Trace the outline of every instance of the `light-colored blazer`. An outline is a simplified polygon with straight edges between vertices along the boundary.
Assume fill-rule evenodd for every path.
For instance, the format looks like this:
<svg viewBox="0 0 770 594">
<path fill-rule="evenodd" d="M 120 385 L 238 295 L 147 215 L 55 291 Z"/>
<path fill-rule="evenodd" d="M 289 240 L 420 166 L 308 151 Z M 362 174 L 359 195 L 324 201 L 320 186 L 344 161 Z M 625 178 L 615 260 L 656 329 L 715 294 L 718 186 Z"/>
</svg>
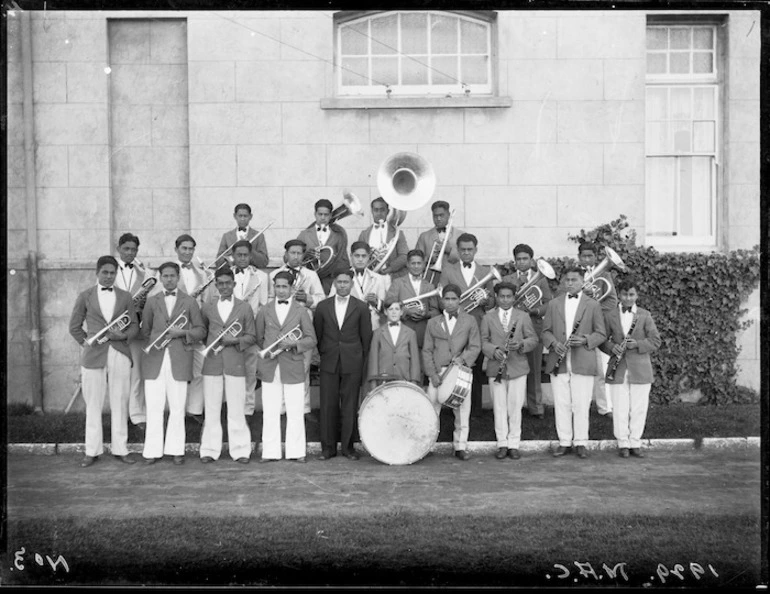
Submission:
<svg viewBox="0 0 770 594">
<path fill-rule="evenodd" d="M 163 293 L 159 293 L 149 298 L 144 308 L 142 318 L 142 336 L 150 344 L 158 337 L 179 314 L 185 311 L 188 320 L 183 328 L 187 333 L 184 338 L 172 339 L 165 349 L 161 350 L 153 348 L 149 354 L 143 354 L 141 366 L 142 378 L 146 380 L 153 380 L 159 377 L 165 350 L 169 351 L 173 378 L 177 381 L 191 381 L 193 377 L 193 352 L 195 343 L 203 340 L 206 336 L 206 329 L 197 302 L 185 293 L 178 290 L 175 305 L 170 318 L 167 312 Z"/>
<path fill-rule="evenodd" d="M 581 295 L 574 321 L 580 321 L 576 335 L 584 335 L 587 339 L 587 344 L 571 348 L 571 365 L 573 374 L 588 375 L 594 375 L 596 371 L 596 356 L 594 349 L 603 343 L 606 338 L 606 333 L 603 314 L 597 301 L 585 295 Z M 564 295 L 553 299 L 548 304 L 544 320 L 543 331 L 541 338 L 544 346 L 549 350 L 545 369 L 546 373 L 552 373 L 559 356 L 553 347 L 554 343 L 559 342 L 565 344 L 573 328 L 566 328 L 565 303 L 568 296 Z M 558 372 L 566 372 L 567 357 L 565 356 Z"/>
<path fill-rule="evenodd" d="M 545 314 L 547 303 L 554 297 L 547 278 L 541 277 L 536 281 L 534 286 L 538 287 L 542 293 L 542 297 L 539 303 L 530 310 L 528 310 L 534 328 L 539 337 L 542 331 L 542 321 Z M 515 286 L 517 291 L 527 282 L 523 279 L 519 279 L 517 273 L 504 276 L 502 281 L 511 283 Z M 527 280 L 538 272 L 532 269 L 528 271 Z M 525 311 L 522 305 L 519 309 Z"/>
<path fill-rule="evenodd" d="M 511 324 L 515 324 L 514 339 L 523 342 L 519 352 L 509 351 L 506 363 L 507 379 L 514 379 L 529 374 L 529 367 L 527 353 L 535 349 L 539 342 L 528 314 L 519 310 L 511 308 Z M 482 320 L 481 329 L 482 352 L 488 358 L 487 373 L 488 377 L 495 377 L 500 367 L 500 363 L 493 357 L 497 347 L 504 350 L 510 330 L 505 331 L 499 319 L 499 307 L 486 313 Z"/>
<path fill-rule="evenodd" d="M 455 227 L 451 227 L 449 237 L 447 243 L 447 247 L 444 253 L 442 266 L 442 270 L 446 268 L 447 264 L 458 263 L 459 257 L 456 242 L 457 238 L 465 232 Z M 438 233 L 434 227 L 420 234 L 416 243 L 415 249 L 419 249 L 425 254 L 426 266 L 430 267 L 429 259 L 433 245 L 438 238 Z"/>
<path fill-rule="evenodd" d="M 225 346 L 217 355 L 210 351 L 203 361 L 202 374 L 218 376 L 225 375 L 245 377 L 245 351 L 256 342 L 254 318 L 251 309 L 247 303 L 233 297 L 233 308 L 227 320 L 223 321 L 219 313 L 217 301 L 206 303 L 201 310 L 202 319 L 207 331 L 205 345 L 210 346 L 222 332 L 226 328 L 237 320 L 243 327 L 237 337 L 239 341 L 239 345 Z"/>
<path fill-rule="evenodd" d="M 460 310 L 453 331 L 450 335 L 444 314 L 440 314 L 428 321 L 422 353 L 424 373 L 429 377 L 438 373 L 441 368 L 449 365 L 452 359 L 459 355 L 467 367 L 472 367 L 481 351 L 480 331 L 478 325 L 471 316 Z"/>
<path fill-rule="evenodd" d="M 292 296 L 300 289 L 304 290 L 307 295 L 312 298 L 312 304 L 307 307 L 314 312 L 318 304 L 326 297 L 322 283 L 316 272 L 302 266 L 299 270 L 299 278 L 293 287 L 291 292 Z M 284 265 L 272 271 L 269 276 L 268 291 L 269 300 L 275 297 L 273 280 L 277 273 L 283 271 L 289 271 L 288 265 Z M 304 304 L 297 302 L 300 306 L 305 307 Z"/>
<path fill-rule="evenodd" d="M 389 273 L 393 279 L 401 276 L 406 273 L 408 246 L 406 239 L 402 231 L 396 229 L 390 224 L 386 224 L 386 242 L 390 242 L 398 232 L 398 238 L 396 242 L 396 246 L 394 250 L 386 261 L 386 265 L 389 269 Z M 371 225 L 361 232 L 358 239 L 368 244 L 374 225 Z M 380 246 L 371 245 L 371 249 L 376 249 Z"/>
<path fill-rule="evenodd" d="M 213 270 L 205 271 L 196 261 L 191 261 L 192 270 L 197 280 L 197 285 L 190 290 L 186 285 L 181 270 L 181 266 L 178 261 L 174 262 L 180 265 L 179 280 L 176 288 L 188 295 L 202 284 L 206 282 Z M 152 297 L 158 294 L 163 294 L 165 290 L 162 284 L 159 271 L 155 270 L 155 275 L 158 281 L 151 291 L 149 297 Z M 198 296 L 197 300 L 199 307 L 209 299 L 214 283 L 212 283 Z"/>
<path fill-rule="evenodd" d="M 327 279 L 339 268 L 350 268 L 350 264 L 347 251 L 348 242 L 346 230 L 337 224 L 329 224 L 329 236 L 325 244 L 333 248 L 334 252 L 333 261 L 323 268 L 318 275 L 320 279 Z M 314 249 L 320 245 L 318 240 L 315 223 L 309 228 L 302 230 L 297 238 L 306 244 L 308 250 Z"/>
<path fill-rule="evenodd" d="M 252 242 L 252 250 L 250 258 L 250 264 L 258 268 L 264 268 L 268 266 L 269 260 L 268 252 L 264 233 Z M 233 228 L 222 235 L 219 247 L 216 253 L 218 255 L 238 241 L 237 232 L 237 228 Z M 251 240 L 257 235 L 258 231 L 248 226 L 246 239 Z M 232 251 L 227 255 L 232 256 Z M 220 260 L 217 264 L 222 263 Z"/>
<path fill-rule="evenodd" d="M 428 320 L 432 318 L 440 313 L 438 297 L 432 297 L 422 300 L 425 311 L 423 319 L 418 321 L 414 321 L 406 315 L 407 309 L 403 307 L 403 314 L 402 319 L 403 323 L 414 330 L 417 336 L 418 347 L 422 348 L 423 342 Z M 394 279 L 386 294 L 385 301 L 395 300 L 400 302 L 416 296 L 408 274 Z M 420 287 L 420 295 L 428 293 L 434 289 L 434 285 L 424 280 L 421 280 Z"/>
<path fill-rule="evenodd" d="M 651 384 L 655 378 L 649 354 L 661 346 L 661 338 L 650 312 L 637 306 L 637 313 L 638 319 L 631 337 L 637 341 L 638 348 L 633 350 L 626 350 L 617 368 L 614 380 L 609 384 L 623 384 L 625 372 L 628 371 L 628 379 L 630 384 Z M 622 343 L 625 337 L 622 327 L 619 308 L 604 315 L 607 326 L 608 339 L 599 348 L 611 357 L 613 348 Z"/>
<path fill-rule="evenodd" d="M 134 338 L 139 331 L 139 322 L 129 293 L 114 287 L 116 301 L 112 320 L 106 320 L 101 311 L 98 299 L 99 286 L 93 286 L 79 294 L 72 311 L 69 326 L 69 332 L 73 337 L 83 348 L 81 355 L 81 366 L 88 369 L 104 368 L 107 364 L 108 347 L 111 346 L 132 360 L 128 342 Z M 95 335 L 114 319 L 121 315 L 124 311 L 128 311 L 130 322 L 129 326 L 123 331 L 127 336 L 127 341 L 109 341 L 101 345 L 95 344 L 89 347 L 84 344 L 86 339 Z M 86 324 L 86 330 L 82 329 L 84 320 Z"/>
<path fill-rule="evenodd" d="M 260 308 L 266 304 L 268 300 L 268 275 L 264 272 L 250 265 L 248 268 L 250 275 L 249 281 L 245 288 L 244 296 L 248 296 L 248 305 L 251 307 L 253 316 L 256 316 Z M 219 299 L 220 295 L 215 283 L 212 283 L 210 292 L 207 289 L 206 303 L 216 303 Z M 242 297 L 236 297 L 241 301 L 243 301 Z M 236 291 L 234 289 L 234 297 Z"/>
<path fill-rule="evenodd" d="M 490 272 L 490 267 L 476 263 L 475 277 L 470 286 L 466 283 L 462 273 L 462 263 L 458 262 L 447 266 L 446 265 L 442 272 L 440 284 L 444 287 L 448 284 L 455 284 L 464 292 L 474 284 L 479 281 Z M 495 297 L 493 287 L 496 281 L 492 278 L 481 287 L 487 290 L 488 295 L 486 300 L 472 311 L 470 315 L 475 319 L 479 326 L 486 310 L 493 308 L 495 305 Z M 463 309 L 466 303 L 462 303 L 459 308 Z"/>
<path fill-rule="evenodd" d="M 387 275 L 383 275 L 375 273 L 368 269 L 364 269 L 363 280 L 359 280 L 358 275 L 354 275 L 352 282 L 351 295 L 366 303 L 369 308 L 372 329 L 377 329 L 384 317 L 382 313 L 383 302 L 391 283 L 391 278 Z M 365 299 L 365 295 L 372 293 L 377 297 L 377 306 L 371 307 Z M 336 296 L 336 288 L 333 284 L 330 291 L 330 297 Z"/>
<path fill-rule="evenodd" d="M 387 322 L 386 323 L 373 333 L 371 346 L 369 354 L 368 379 L 382 375 L 397 377 L 403 380 L 419 382 L 422 378 L 420 360 L 420 353 L 417 343 L 416 333 L 404 324 L 400 324 L 398 338 L 394 346 Z"/>
<path fill-rule="evenodd" d="M 305 372 L 304 353 L 313 349 L 316 345 L 316 335 L 308 309 L 292 299 L 289 306 L 289 310 L 283 324 L 278 321 L 275 299 L 271 299 L 267 305 L 258 312 L 256 320 L 256 335 L 257 345 L 260 350 L 272 344 L 280 337 L 299 324 L 302 336 L 296 343 L 296 348 L 281 353 L 274 359 L 265 359 L 259 358 L 257 368 L 257 376 L 263 381 L 269 383 L 274 381 L 276 368 L 280 366 L 281 384 L 295 384 L 304 383 L 306 376 Z"/>
</svg>

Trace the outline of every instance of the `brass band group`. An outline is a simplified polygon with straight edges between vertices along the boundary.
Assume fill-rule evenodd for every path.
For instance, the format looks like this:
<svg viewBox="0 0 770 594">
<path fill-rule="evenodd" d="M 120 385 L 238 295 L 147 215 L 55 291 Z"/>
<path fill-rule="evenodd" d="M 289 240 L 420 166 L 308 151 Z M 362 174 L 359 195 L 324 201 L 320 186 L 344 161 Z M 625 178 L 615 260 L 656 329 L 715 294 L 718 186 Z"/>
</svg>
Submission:
<svg viewBox="0 0 770 594">
<path fill-rule="evenodd" d="M 660 337 L 649 312 L 636 305 L 640 287 L 629 273 L 615 287 L 611 269 L 628 272 L 620 257 L 608 247 L 601 261 L 595 244 L 579 245 L 579 265 L 566 269 L 559 280 L 550 265 L 524 243 L 513 248 L 515 270 L 509 274 L 474 261 L 480 239 L 455 227 L 453 206 L 442 200 L 432 201 L 436 179 L 429 164 L 416 154 L 398 153 L 382 164 L 378 174 L 379 197 L 371 202 L 372 223 L 352 242 L 337 221 L 349 215 L 363 216 L 363 205 L 347 191 L 339 207 L 324 198 L 313 203 L 314 223 L 283 245 L 283 265 L 270 271 L 265 232 L 271 223 L 251 226 L 253 214 L 248 203 L 234 206 L 235 228 L 223 234 L 214 260 L 207 264 L 196 257 L 196 238 L 182 233 L 175 241 L 176 258 L 151 269 L 137 258 L 141 240 L 129 231 L 118 240 L 117 256 L 103 255 L 96 263 L 96 284 L 78 295 L 70 321 L 70 332 L 81 347 L 81 385 L 86 407 L 85 454 L 80 466 L 91 466 L 104 452 L 101 411 L 107 393 L 111 412 L 111 454 L 133 465 L 128 449 L 128 422 L 140 426 L 144 434 L 143 460 L 149 465 L 169 455 L 177 465 L 185 462 L 185 415 L 201 421 L 200 460 L 206 464 L 219 460 L 223 449 L 222 405 L 225 400 L 228 454 L 236 462 L 249 463 L 254 442 L 246 417 L 254 413 L 259 393 L 262 407 L 261 460 L 307 460 L 305 415 L 310 412 L 310 371 L 317 365 L 320 381 L 320 461 L 338 455 L 357 460 L 356 440 L 376 459 L 391 464 L 409 464 L 425 456 L 436 441 L 442 407 L 454 413 L 453 455 L 467 461 L 470 421 L 482 411 L 482 386 L 487 383 L 493 409 L 497 459 L 520 459 L 522 413 L 544 419 L 540 368 L 550 375 L 559 445 L 552 455 L 587 457 L 590 403 L 595 400 L 599 414 L 611 415 L 620 457 L 639 456 L 653 377 L 650 353 L 660 346 Z M 411 250 L 400 227 L 408 212 L 431 203 L 434 227 L 422 232 Z M 281 415 L 286 414 L 285 437 L 281 435 Z M 558 280 L 560 290 L 552 293 L 550 280 Z"/>
</svg>

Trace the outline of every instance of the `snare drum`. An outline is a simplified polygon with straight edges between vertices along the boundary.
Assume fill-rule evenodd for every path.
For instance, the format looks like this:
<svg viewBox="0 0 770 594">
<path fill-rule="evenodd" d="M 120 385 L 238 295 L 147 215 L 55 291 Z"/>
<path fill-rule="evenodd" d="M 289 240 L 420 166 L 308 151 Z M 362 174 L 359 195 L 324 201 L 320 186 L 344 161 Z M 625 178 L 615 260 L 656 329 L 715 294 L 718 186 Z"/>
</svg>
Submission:
<svg viewBox="0 0 770 594">
<path fill-rule="evenodd" d="M 448 408 L 458 409 L 471 392 L 472 380 L 472 369 L 464 365 L 451 364 L 444 373 L 441 385 L 437 389 L 437 401 Z"/>
<path fill-rule="evenodd" d="M 402 381 L 394 381 L 379 386 L 370 392 L 361 405 L 358 415 L 358 426 L 362 444 L 372 457 L 384 463 L 392 465 L 402 465 L 411 464 L 422 459 L 436 442 L 439 432 L 439 420 L 431 402 L 423 390 L 410 382 Z"/>
</svg>

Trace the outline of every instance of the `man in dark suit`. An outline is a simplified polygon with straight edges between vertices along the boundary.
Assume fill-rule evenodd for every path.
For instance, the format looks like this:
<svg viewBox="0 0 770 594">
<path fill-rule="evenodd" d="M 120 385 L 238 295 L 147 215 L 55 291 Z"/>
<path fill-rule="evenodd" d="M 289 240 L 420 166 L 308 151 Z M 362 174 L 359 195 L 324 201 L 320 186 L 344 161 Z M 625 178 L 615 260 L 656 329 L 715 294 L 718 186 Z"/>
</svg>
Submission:
<svg viewBox="0 0 770 594">
<path fill-rule="evenodd" d="M 368 305 L 350 295 L 354 273 L 348 269 L 341 269 L 334 274 L 335 296 L 322 301 L 317 307 L 313 321 L 320 355 L 320 418 L 322 451 L 317 459 L 325 460 L 337 455 L 338 420 L 341 425 L 340 439 L 342 454 L 352 460 L 359 459 L 353 447 L 359 391 L 372 337 L 371 322 Z"/>
<path fill-rule="evenodd" d="M 551 384 L 554 397 L 555 419 L 559 445 L 553 456 L 561 456 L 571 452 L 573 444 L 579 458 L 587 458 L 586 448 L 589 430 L 589 413 L 593 380 L 597 366 L 595 349 L 605 341 L 606 334 L 603 316 L 598 302 L 582 293 L 583 273 L 579 267 L 566 269 L 565 278 L 567 294 L 551 300 L 547 306 L 542 335 L 543 344 L 549 349 L 546 371 L 551 374 Z"/>
<path fill-rule="evenodd" d="M 84 291 L 78 296 L 72 312 L 69 327 L 70 334 L 83 348 L 81 356 L 81 373 L 82 391 L 86 406 L 85 455 L 81 467 L 91 466 L 103 452 L 102 410 L 105 393 L 109 391 L 111 415 L 111 451 L 113 455 L 129 465 L 135 463 L 128 455 L 127 443 L 130 382 L 132 361 L 129 341 L 134 338 L 140 329 L 130 293 L 113 287 L 119 265 L 115 258 L 109 255 L 98 258 L 96 268 L 97 284 Z M 121 329 L 122 322 L 117 322 L 101 335 L 104 339 L 101 345 L 91 339 L 110 324 L 120 318 L 129 323 Z"/>
<path fill-rule="evenodd" d="M 348 239 L 345 229 L 336 223 L 330 223 L 333 207 L 331 201 L 322 198 L 314 204 L 315 223 L 301 232 L 297 238 L 304 243 L 309 251 L 318 251 L 321 246 L 330 246 L 334 252 L 330 261 L 324 260 L 321 267 L 317 271 L 326 295 L 329 294 L 334 278 L 334 270 L 351 267 L 347 252 Z"/>
<path fill-rule="evenodd" d="M 258 232 L 249 226 L 253 216 L 250 205 L 243 203 L 235 205 L 233 217 L 237 223 L 237 227 L 224 233 L 221 239 L 217 253 L 219 255 L 232 246 L 239 240 L 249 240 L 251 249 L 250 264 L 258 268 L 266 268 L 269 262 L 268 252 L 264 233 L 258 236 Z M 212 268 L 218 266 L 223 263 L 221 258 L 212 264 Z M 232 260 L 232 250 L 228 259 Z"/>
<path fill-rule="evenodd" d="M 458 286 L 463 293 L 489 275 L 491 268 L 487 266 L 481 265 L 475 262 L 478 240 L 473 234 L 463 233 L 457 238 L 457 251 L 459 255 L 460 261 L 453 264 L 445 265 L 441 275 L 441 285 L 445 287 L 450 284 Z M 472 368 L 473 378 L 471 397 L 471 416 L 478 416 L 482 410 L 482 388 L 486 380 L 485 374 L 482 369 L 484 356 L 480 351 Z M 493 290 L 494 278 L 490 278 L 477 291 L 486 290 L 486 298 L 480 300 L 479 305 L 473 309 L 470 313 L 480 330 L 481 322 L 487 310 L 495 307 L 495 298 Z M 472 300 L 468 299 L 460 304 L 460 309 L 465 309 Z"/>
<path fill-rule="evenodd" d="M 538 345 L 532 350 L 527 353 L 527 357 L 529 368 L 526 384 L 526 405 L 529 415 L 540 419 L 544 418 L 544 406 L 542 400 L 541 378 L 543 343 L 539 340 Z M 509 282 L 514 285 L 516 293 L 539 272 L 533 268 L 533 260 L 534 252 L 528 244 L 519 244 L 514 247 L 513 253 L 516 271 L 503 277 L 503 282 Z M 524 311 L 529 313 L 531 323 L 539 339 L 542 331 L 544 317 L 547 304 L 553 297 L 547 277 L 541 275 L 527 292 L 533 291 L 536 286 L 542 294 L 542 298 L 528 307 L 523 303 L 517 307 Z"/>
<path fill-rule="evenodd" d="M 359 240 L 367 243 L 375 251 L 385 249 L 395 238 L 395 247 L 378 273 L 385 275 L 390 275 L 392 279 L 402 276 L 406 273 L 408 246 L 404 234 L 394 225 L 387 222 L 387 218 L 389 211 L 389 204 L 381 197 L 377 197 L 371 203 L 371 209 L 373 224 L 362 231 L 359 236 Z"/>
</svg>

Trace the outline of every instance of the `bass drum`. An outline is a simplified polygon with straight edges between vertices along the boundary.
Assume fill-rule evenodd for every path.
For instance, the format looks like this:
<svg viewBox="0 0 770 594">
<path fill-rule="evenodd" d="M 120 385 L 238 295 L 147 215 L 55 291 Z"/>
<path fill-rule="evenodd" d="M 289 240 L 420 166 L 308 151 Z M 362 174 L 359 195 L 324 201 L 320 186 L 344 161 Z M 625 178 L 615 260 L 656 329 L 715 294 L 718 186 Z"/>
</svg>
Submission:
<svg viewBox="0 0 770 594">
<path fill-rule="evenodd" d="M 372 457 L 383 463 L 391 465 L 405 465 L 414 463 L 426 456 L 436 442 L 439 432 L 439 420 L 431 402 L 423 390 L 410 382 L 402 381 L 393 381 L 376 387 L 364 400 L 359 410 L 358 423 L 362 444 Z"/>
</svg>

